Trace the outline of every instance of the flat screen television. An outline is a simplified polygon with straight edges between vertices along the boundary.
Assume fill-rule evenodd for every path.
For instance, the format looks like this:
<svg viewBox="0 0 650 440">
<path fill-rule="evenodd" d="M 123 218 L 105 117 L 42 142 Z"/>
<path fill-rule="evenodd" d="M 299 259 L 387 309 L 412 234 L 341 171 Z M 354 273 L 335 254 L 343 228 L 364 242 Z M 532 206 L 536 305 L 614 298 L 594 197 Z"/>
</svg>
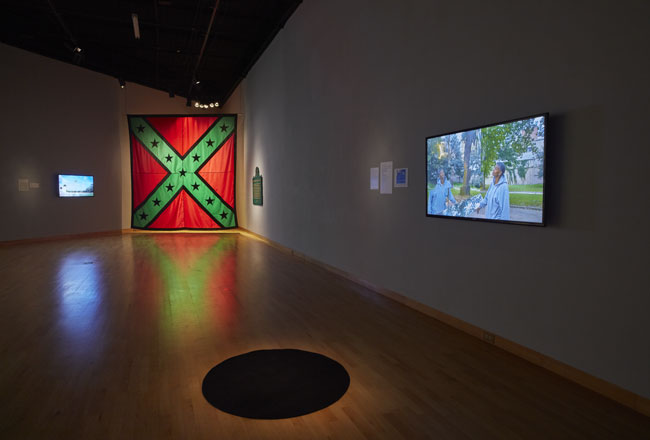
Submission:
<svg viewBox="0 0 650 440">
<path fill-rule="evenodd" d="M 93 176 L 83 175 L 71 175 L 59 174 L 58 179 L 59 197 L 94 197 L 94 180 Z"/>
<path fill-rule="evenodd" d="M 484 126 L 426 137 L 426 216 L 536 225 L 544 226 L 544 190 L 547 114 L 541 114 Z"/>
</svg>

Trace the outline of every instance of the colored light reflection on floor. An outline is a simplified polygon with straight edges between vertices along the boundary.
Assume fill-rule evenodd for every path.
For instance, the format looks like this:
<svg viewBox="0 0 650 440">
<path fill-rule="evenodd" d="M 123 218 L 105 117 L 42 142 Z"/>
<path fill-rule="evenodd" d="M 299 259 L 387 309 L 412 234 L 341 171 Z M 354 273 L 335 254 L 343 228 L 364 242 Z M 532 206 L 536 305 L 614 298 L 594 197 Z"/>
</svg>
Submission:
<svg viewBox="0 0 650 440">
<path fill-rule="evenodd" d="M 147 236 L 148 265 L 153 269 L 153 275 L 159 277 L 161 287 L 159 307 L 160 328 L 165 342 L 188 344 L 206 335 L 206 330 L 216 329 L 223 336 L 233 327 L 238 309 L 236 282 L 236 266 L 235 243 L 232 237 L 183 234 Z M 150 277 L 149 273 L 135 274 Z"/>
<path fill-rule="evenodd" d="M 67 349 L 80 355 L 92 351 L 101 340 L 98 334 L 102 325 L 104 318 L 101 311 L 104 289 L 100 268 L 96 264 L 96 257 L 91 251 L 76 251 L 64 256 L 59 265 L 56 286 L 59 299 L 59 323 L 64 333 Z"/>
</svg>

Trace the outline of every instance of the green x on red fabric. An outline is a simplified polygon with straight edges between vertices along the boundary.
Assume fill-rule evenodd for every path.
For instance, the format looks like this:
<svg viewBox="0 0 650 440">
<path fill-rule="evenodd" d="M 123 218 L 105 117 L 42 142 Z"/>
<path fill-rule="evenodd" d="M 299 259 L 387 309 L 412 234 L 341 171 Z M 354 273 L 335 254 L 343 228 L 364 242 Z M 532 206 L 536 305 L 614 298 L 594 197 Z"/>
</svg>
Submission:
<svg viewBox="0 0 650 440">
<path fill-rule="evenodd" d="M 133 192 L 132 227 L 142 229 L 211 229 L 236 227 L 235 200 L 235 147 L 236 115 L 231 115 L 211 116 L 129 116 L 132 163 L 132 186 Z"/>
</svg>

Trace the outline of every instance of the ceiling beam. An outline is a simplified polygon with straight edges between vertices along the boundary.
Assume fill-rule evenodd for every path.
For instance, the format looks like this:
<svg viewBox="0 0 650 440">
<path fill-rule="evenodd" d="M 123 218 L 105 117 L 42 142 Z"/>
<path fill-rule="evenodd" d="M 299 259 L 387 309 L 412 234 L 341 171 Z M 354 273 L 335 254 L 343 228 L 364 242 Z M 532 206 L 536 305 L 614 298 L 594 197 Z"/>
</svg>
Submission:
<svg viewBox="0 0 650 440">
<path fill-rule="evenodd" d="M 214 20 L 220 1 L 221 0 L 216 0 L 210 19 L 206 33 L 192 74 L 188 91 L 187 96 L 190 97 L 192 89 L 195 85 L 196 76 L 209 36 Z"/>
</svg>

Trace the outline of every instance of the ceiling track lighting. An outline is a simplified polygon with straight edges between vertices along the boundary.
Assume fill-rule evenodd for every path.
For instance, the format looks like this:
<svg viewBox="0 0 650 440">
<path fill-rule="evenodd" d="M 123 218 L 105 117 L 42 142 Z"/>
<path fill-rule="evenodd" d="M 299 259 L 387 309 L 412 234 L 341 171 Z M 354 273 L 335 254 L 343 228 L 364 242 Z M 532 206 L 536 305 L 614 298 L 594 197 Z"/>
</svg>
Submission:
<svg viewBox="0 0 650 440">
<path fill-rule="evenodd" d="M 120 88 L 124 89 L 126 84 L 124 79 L 122 78 L 118 78 L 118 83 L 119 81 Z"/>
<path fill-rule="evenodd" d="M 73 50 L 72 58 L 72 62 L 77 65 L 81 65 L 81 63 L 83 59 L 82 50 L 80 47 L 76 46 Z"/>
<path fill-rule="evenodd" d="M 197 101 L 194 104 L 195 107 L 198 108 L 206 109 L 210 108 L 215 109 L 213 108 L 217 108 L 221 105 L 217 102 L 214 102 L 206 104 L 201 103 Z"/>
</svg>

